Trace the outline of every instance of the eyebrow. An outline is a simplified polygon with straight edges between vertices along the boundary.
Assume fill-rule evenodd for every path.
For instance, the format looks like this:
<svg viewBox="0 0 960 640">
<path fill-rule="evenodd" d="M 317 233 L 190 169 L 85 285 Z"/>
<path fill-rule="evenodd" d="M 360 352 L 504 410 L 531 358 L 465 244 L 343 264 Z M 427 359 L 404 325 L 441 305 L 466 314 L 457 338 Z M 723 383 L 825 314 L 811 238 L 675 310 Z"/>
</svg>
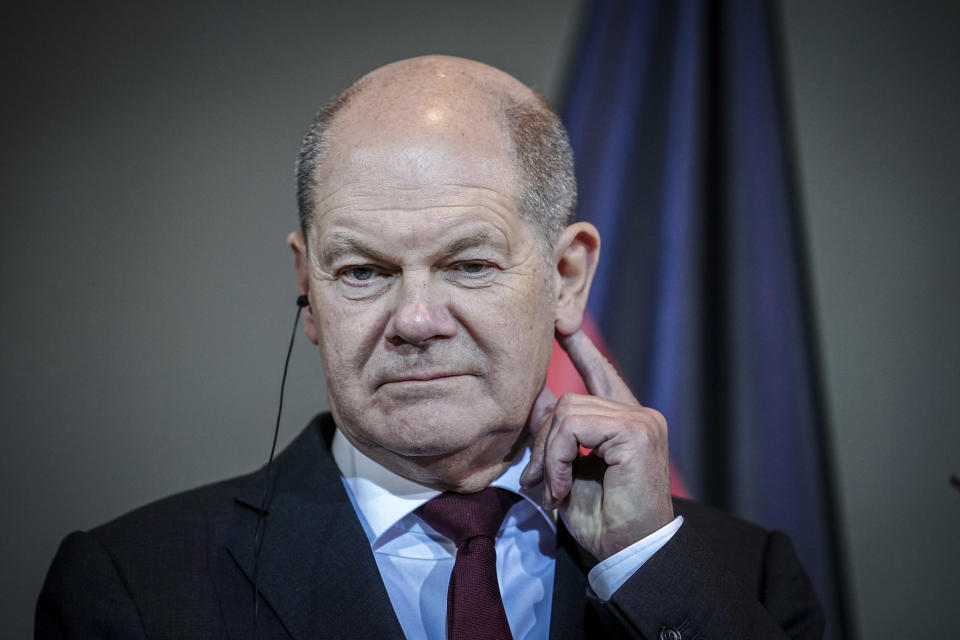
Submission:
<svg viewBox="0 0 960 640">
<path fill-rule="evenodd" d="M 363 255 L 380 262 L 391 262 L 390 257 L 370 246 L 355 236 L 345 233 L 333 233 L 323 247 L 321 254 L 327 262 L 333 262 L 345 255 Z M 498 245 L 502 243 L 495 242 L 489 232 L 485 230 L 477 230 L 465 236 L 456 239 L 448 244 L 439 251 L 439 255 L 449 256 L 471 248 L 488 244 Z"/>
<path fill-rule="evenodd" d="M 353 254 L 358 254 L 370 257 L 377 261 L 386 262 L 388 261 L 387 257 L 382 253 L 374 249 L 357 238 L 347 234 L 341 233 L 333 233 L 329 240 L 324 246 L 321 254 L 327 262 L 332 262 L 344 255 Z"/>
<path fill-rule="evenodd" d="M 477 230 L 467 236 L 459 238 L 446 246 L 442 253 L 449 255 L 455 254 L 467 249 L 472 248 L 486 244 L 497 244 L 492 241 L 490 233 L 485 230 Z"/>
</svg>

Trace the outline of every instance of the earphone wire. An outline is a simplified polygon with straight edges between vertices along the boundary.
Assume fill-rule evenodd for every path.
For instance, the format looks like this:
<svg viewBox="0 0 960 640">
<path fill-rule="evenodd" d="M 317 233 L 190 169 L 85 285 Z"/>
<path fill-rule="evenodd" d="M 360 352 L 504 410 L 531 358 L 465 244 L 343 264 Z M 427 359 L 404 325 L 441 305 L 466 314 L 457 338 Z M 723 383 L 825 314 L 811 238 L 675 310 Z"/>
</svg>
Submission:
<svg viewBox="0 0 960 640">
<path fill-rule="evenodd" d="M 265 470 L 264 489 L 262 503 L 258 513 L 258 517 L 254 535 L 253 595 L 254 599 L 254 640 L 257 640 L 259 616 L 259 600 L 258 573 L 259 561 L 266 525 L 266 518 L 275 487 L 276 478 L 279 474 L 279 459 L 274 467 L 274 460 L 282 414 L 285 383 L 296 335 L 296 331 L 303 307 L 310 305 L 307 295 L 299 295 L 296 301 L 297 308 L 283 369 L 280 388 L 278 407 L 274 432 L 270 452 Z"/>
</svg>

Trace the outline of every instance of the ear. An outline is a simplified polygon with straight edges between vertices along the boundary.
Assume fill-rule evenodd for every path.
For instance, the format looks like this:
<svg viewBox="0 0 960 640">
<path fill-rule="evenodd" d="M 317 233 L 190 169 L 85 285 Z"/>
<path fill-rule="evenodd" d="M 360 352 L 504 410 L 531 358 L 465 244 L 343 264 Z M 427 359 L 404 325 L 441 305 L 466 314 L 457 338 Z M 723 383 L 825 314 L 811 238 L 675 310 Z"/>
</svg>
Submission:
<svg viewBox="0 0 960 640">
<path fill-rule="evenodd" d="M 554 256 L 556 292 L 555 327 L 558 332 L 565 335 L 573 334 L 580 328 L 587 302 L 591 283 L 595 272 L 600 251 L 600 239 L 599 232 L 591 223 L 579 222 L 569 226 L 563 231 L 554 248 Z"/>
<path fill-rule="evenodd" d="M 310 295 L 309 285 L 308 264 L 307 245 L 302 233 L 296 231 L 290 233 L 287 238 L 287 243 L 290 247 L 294 256 L 294 264 L 299 295 Z M 303 308 L 301 312 L 303 321 L 304 330 L 307 337 L 314 345 L 318 344 L 317 333 L 312 311 L 312 299 L 311 304 Z"/>
</svg>

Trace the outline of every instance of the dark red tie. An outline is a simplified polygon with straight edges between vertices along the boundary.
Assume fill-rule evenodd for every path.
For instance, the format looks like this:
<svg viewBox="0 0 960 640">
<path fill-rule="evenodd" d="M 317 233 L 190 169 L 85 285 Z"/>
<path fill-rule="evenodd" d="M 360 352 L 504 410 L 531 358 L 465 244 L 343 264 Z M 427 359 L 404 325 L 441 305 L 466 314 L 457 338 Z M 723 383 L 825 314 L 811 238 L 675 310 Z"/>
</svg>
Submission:
<svg viewBox="0 0 960 640">
<path fill-rule="evenodd" d="M 448 588 L 447 601 L 447 640 L 499 640 L 512 638 L 497 580 L 495 538 L 506 513 L 519 496 L 508 491 L 489 487 L 477 493 L 465 494 L 445 492 L 424 504 L 417 511 L 418 515 L 440 533 L 456 544 L 457 553 Z"/>
</svg>

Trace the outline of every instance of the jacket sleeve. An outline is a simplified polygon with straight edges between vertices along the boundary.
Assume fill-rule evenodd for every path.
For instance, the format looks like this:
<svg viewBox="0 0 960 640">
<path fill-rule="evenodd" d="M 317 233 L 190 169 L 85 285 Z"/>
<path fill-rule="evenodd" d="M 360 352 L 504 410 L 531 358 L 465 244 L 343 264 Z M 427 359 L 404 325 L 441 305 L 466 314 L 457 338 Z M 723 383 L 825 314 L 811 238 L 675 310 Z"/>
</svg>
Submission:
<svg viewBox="0 0 960 640">
<path fill-rule="evenodd" d="M 82 638 L 86 639 L 126 638 L 146 638 L 139 611 L 110 556 L 93 534 L 76 532 L 70 535 L 62 542 L 49 571 L 38 599 L 35 621 L 35 640 Z"/>
<path fill-rule="evenodd" d="M 751 555 L 743 550 L 748 546 L 743 540 L 730 540 L 731 554 L 727 557 L 708 546 L 694 528 L 684 524 L 664 547 L 653 556 L 605 603 L 591 594 L 592 600 L 613 636 L 654 639 L 709 638 L 773 639 L 778 638 L 813 639 L 823 637 L 824 618 L 810 582 L 799 562 L 787 537 L 779 532 L 764 533 L 765 538 L 750 546 L 757 549 L 755 560 L 743 561 Z"/>
</svg>

